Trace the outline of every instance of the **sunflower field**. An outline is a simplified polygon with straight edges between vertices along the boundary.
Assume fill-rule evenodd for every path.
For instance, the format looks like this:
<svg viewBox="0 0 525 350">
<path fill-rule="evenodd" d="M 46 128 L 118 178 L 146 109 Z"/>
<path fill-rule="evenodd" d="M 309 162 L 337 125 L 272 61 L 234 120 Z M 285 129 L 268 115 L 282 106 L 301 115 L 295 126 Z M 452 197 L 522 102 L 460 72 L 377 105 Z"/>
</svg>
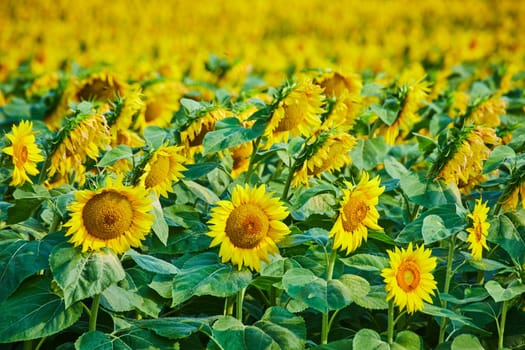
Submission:
<svg viewBox="0 0 525 350">
<path fill-rule="evenodd" d="M 525 349 L 525 76 L 525 1 L 499 0 L 423 1 L 403 0 L 281 1 L 47 0 L 0 0 L 0 348 L 8 350 L 98 350 L 205 349 L 210 350 Z"/>
</svg>

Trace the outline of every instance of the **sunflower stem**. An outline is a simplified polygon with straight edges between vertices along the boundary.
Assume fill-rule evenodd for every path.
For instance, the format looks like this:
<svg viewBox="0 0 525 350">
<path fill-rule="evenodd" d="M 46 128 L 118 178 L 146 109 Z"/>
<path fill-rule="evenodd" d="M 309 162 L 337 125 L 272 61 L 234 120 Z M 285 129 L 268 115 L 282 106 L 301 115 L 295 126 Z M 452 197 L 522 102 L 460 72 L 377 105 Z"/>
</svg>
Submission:
<svg viewBox="0 0 525 350">
<path fill-rule="evenodd" d="M 254 170 L 255 161 L 255 157 L 257 153 L 259 145 L 262 139 L 262 136 L 259 136 L 253 143 L 253 150 L 250 159 L 248 169 L 246 174 L 245 183 L 248 183 L 251 176 Z"/>
<path fill-rule="evenodd" d="M 446 270 L 445 278 L 445 282 L 444 286 L 443 293 L 448 293 L 450 288 L 450 284 L 452 276 L 452 267 L 455 245 L 455 237 L 453 234 L 450 239 Z M 439 337 L 438 343 L 440 344 L 444 342 L 445 336 L 446 327 L 448 319 L 444 316 L 441 321 Z M 443 308 L 447 308 L 447 303 L 444 299 L 441 302 Z"/>
<path fill-rule="evenodd" d="M 53 210 L 53 220 L 49 228 L 49 229 L 48 233 L 52 233 L 56 232 L 58 226 L 60 222 L 61 217 L 60 216 L 56 210 Z"/>
<path fill-rule="evenodd" d="M 329 310 L 322 314 L 322 321 L 321 340 L 321 344 L 327 344 L 330 327 L 332 322 L 330 322 L 329 317 Z M 328 263 L 326 280 L 328 281 L 332 280 L 333 273 L 335 262 L 337 255 L 337 249 L 332 248 L 331 254 Z"/>
<path fill-rule="evenodd" d="M 230 297 L 226 297 L 225 299 L 224 312 L 224 316 L 232 316 L 233 314 L 233 308 L 234 304 L 232 298 Z"/>
<path fill-rule="evenodd" d="M 504 301 L 503 301 L 501 317 L 500 326 L 498 330 L 498 350 L 504 349 L 503 345 L 504 337 L 505 326 L 509 302 L 510 301 L 506 300 Z"/>
<path fill-rule="evenodd" d="M 100 300 L 100 294 L 96 294 L 93 298 L 91 309 L 91 312 L 89 320 L 89 331 L 95 331 L 96 329 L 98 312 Z"/>
<path fill-rule="evenodd" d="M 40 349 L 44 342 L 46 338 L 47 337 L 42 337 L 37 344 L 37 347 L 36 345 L 35 350 L 40 350 Z"/>
<path fill-rule="evenodd" d="M 296 161 L 294 160 L 290 165 L 289 172 L 286 180 L 281 198 L 281 200 L 286 200 L 288 196 L 288 194 L 293 176 L 295 172 L 296 165 Z"/>
<path fill-rule="evenodd" d="M 243 312 L 243 304 L 244 296 L 246 289 L 247 288 L 244 288 L 237 292 L 236 309 L 236 318 L 240 321 L 242 322 Z"/>
<path fill-rule="evenodd" d="M 395 321 L 394 320 L 394 303 L 391 299 L 388 303 L 388 312 L 387 339 L 389 344 L 393 344 L 394 334 Z"/>
</svg>

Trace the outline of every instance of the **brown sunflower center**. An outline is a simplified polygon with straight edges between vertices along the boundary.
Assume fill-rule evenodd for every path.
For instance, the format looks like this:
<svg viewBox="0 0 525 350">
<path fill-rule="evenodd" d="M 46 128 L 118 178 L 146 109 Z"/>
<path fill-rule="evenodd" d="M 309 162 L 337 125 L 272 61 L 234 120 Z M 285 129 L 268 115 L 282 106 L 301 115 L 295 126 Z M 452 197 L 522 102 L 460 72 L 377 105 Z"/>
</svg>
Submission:
<svg viewBox="0 0 525 350">
<path fill-rule="evenodd" d="M 101 101 L 114 100 L 118 94 L 122 92 L 118 86 L 113 86 L 109 80 L 105 79 L 98 78 L 86 84 L 78 91 L 77 96 L 79 100 L 89 100 L 93 99 L 97 101 Z"/>
<path fill-rule="evenodd" d="M 232 210 L 227 220 L 225 230 L 226 234 L 230 239 L 233 244 L 237 247 L 250 249 L 256 247 L 263 238 L 267 235 L 269 228 L 269 220 L 266 214 L 258 206 L 251 204 L 244 204 Z"/>
<path fill-rule="evenodd" d="M 299 125 L 302 121 L 302 116 L 306 111 L 303 107 L 303 110 L 297 102 L 293 104 L 285 105 L 284 108 L 284 118 L 281 119 L 275 130 L 278 132 L 282 132 L 289 131 L 293 129 Z"/>
<path fill-rule="evenodd" d="M 350 199 L 347 204 L 343 208 L 344 216 L 342 221 L 343 227 L 347 232 L 353 232 L 362 222 L 365 218 L 368 212 L 369 208 L 367 204 L 362 201 L 354 201 Z"/>
<path fill-rule="evenodd" d="M 163 181 L 169 175 L 170 165 L 170 161 L 169 157 L 160 156 L 152 163 L 151 168 L 145 180 L 145 188 L 151 188 L 157 185 Z"/>
<path fill-rule="evenodd" d="M 146 105 L 145 114 L 145 120 L 146 122 L 150 122 L 158 118 L 162 113 L 162 104 L 158 102 L 151 102 Z"/>
<path fill-rule="evenodd" d="M 412 261 L 404 261 L 399 267 L 396 277 L 397 283 L 402 290 L 406 292 L 411 292 L 419 286 L 420 280 L 420 271 L 416 263 Z"/>
<path fill-rule="evenodd" d="M 213 131 L 215 126 L 215 122 L 208 122 L 202 124 L 200 132 L 196 134 L 194 138 L 190 140 L 189 145 L 192 147 L 201 145 L 205 136 L 207 132 L 212 131 Z"/>
<path fill-rule="evenodd" d="M 133 219 L 133 208 L 128 198 L 120 193 L 108 191 L 96 195 L 87 201 L 83 209 L 82 214 L 83 222 L 89 234 L 103 240 L 107 240 L 119 237 L 131 226 Z"/>
<path fill-rule="evenodd" d="M 25 164 L 28 158 L 28 150 L 26 146 L 25 145 L 21 145 L 21 146 L 18 153 L 18 163 L 23 165 L 24 164 Z"/>
<path fill-rule="evenodd" d="M 482 231 L 482 227 L 481 223 L 475 223 L 474 230 L 474 232 L 477 242 L 480 242 L 482 238 L 483 233 Z"/>
</svg>

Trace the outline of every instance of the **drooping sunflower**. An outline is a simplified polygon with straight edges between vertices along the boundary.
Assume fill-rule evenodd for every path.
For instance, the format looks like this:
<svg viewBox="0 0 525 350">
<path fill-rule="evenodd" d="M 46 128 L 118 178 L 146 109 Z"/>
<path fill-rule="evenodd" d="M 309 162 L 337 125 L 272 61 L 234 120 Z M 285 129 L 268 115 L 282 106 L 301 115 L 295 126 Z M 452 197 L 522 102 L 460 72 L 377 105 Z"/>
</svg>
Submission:
<svg viewBox="0 0 525 350">
<path fill-rule="evenodd" d="M 269 121 L 265 131 L 265 135 L 268 140 L 266 145 L 268 148 L 275 143 L 283 141 L 287 141 L 290 137 L 300 136 L 309 137 L 321 124 L 320 114 L 324 111 L 322 108 L 324 96 L 322 88 L 308 79 L 301 79 L 296 85 L 288 94 L 284 99 L 279 102 Z"/>
<path fill-rule="evenodd" d="M 521 201 L 521 205 L 525 210 L 525 165 L 521 165 L 512 173 L 511 177 L 501 195 L 498 204 L 501 205 L 504 210 L 515 210 Z"/>
<path fill-rule="evenodd" d="M 242 173 L 248 170 L 251 156 L 253 152 L 253 142 L 247 142 L 245 143 L 231 148 L 231 154 L 233 162 L 231 173 L 232 178 L 236 178 L 238 176 Z"/>
<path fill-rule="evenodd" d="M 269 254 L 277 254 L 279 250 L 276 244 L 284 238 L 291 230 L 281 221 L 288 216 L 288 211 L 278 198 L 272 197 L 270 193 L 266 193 L 265 185 L 251 188 L 247 185 L 243 187 L 238 185 L 232 191 L 231 200 L 224 200 L 218 201 L 216 206 L 212 210 L 208 235 L 213 238 L 210 247 L 220 245 L 219 254 L 223 262 L 230 261 L 240 269 L 246 266 L 256 271 L 260 270 L 261 261 L 269 262 Z"/>
<path fill-rule="evenodd" d="M 472 213 L 467 216 L 472 219 L 472 226 L 466 229 L 469 234 L 466 241 L 470 243 L 469 247 L 472 255 L 475 260 L 478 260 L 482 258 L 482 254 L 483 248 L 488 249 L 486 239 L 490 225 L 487 221 L 487 216 L 489 209 L 487 206 L 487 203 L 482 203 L 480 198 L 476 203 Z"/>
<path fill-rule="evenodd" d="M 416 247 L 414 251 L 410 242 L 407 249 L 395 247 L 395 251 L 387 250 L 390 260 L 390 267 L 384 268 L 381 273 L 386 284 L 385 288 L 387 292 L 387 301 L 393 299 L 394 304 L 402 310 L 406 307 L 408 313 L 413 313 L 422 310 L 424 306 L 422 301 L 432 302 L 431 295 L 434 295 L 434 291 L 437 287 L 437 284 L 432 273 L 436 266 L 436 258 L 431 256 L 431 249 L 425 249 L 423 245 Z"/>
<path fill-rule="evenodd" d="M 43 161 L 44 157 L 41 153 L 41 151 L 35 142 L 35 135 L 32 129 L 33 125 L 31 121 L 21 121 L 18 126 L 13 125 L 11 132 L 5 135 L 11 143 L 12 146 L 4 147 L 2 152 L 11 156 L 14 167 L 12 175 L 12 180 L 10 185 L 15 186 L 23 185 L 26 181 L 33 183 L 31 179 L 28 175 L 37 175 L 39 172 L 37 168 L 37 163 Z"/>
<path fill-rule="evenodd" d="M 473 110 L 468 119 L 471 122 L 475 125 L 480 125 L 488 127 L 498 127 L 501 123 L 500 116 L 506 114 L 507 103 L 505 99 L 501 98 L 492 98 L 485 101 L 480 104 Z"/>
<path fill-rule="evenodd" d="M 312 156 L 305 160 L 301 167 L 297 170 L 291 185 L 295 187 L 302 183 L 307 186 L 309 177 L 315 176 L 320 177 L 322 173 L 326 171 L 331 172 L 338 170 L 352 163 L 352 160 L 349 153 L 352 148 L 356 145 L 357 141 L 353 136 L 347 133 L 338 133 L 327 136 L 327 138 Z"/>
<path fill-rule="evenodd" d="M 124 186 L 120 179 L 114 180 L 108 178 L 106 187 L 95 190 L 83 190 L 75 192 L 75 200 L 68 208 L 71 213 L 71 217 L 64 225 L 67 229 L 66 236 L 71 236 L 69 241 L 76 246 L 82 246 L 83 253 L 89 250 L 97 251 L 104 247 L 110 248 L 117 254 L 123 253 L 131 247 L 141 247 L 141 242 L 149 232 L 154 218 L 150 212 L 152 208 L 152 202 L 146 189 L 139 187 L 132 187 Z"/>
<path fill-rule="evenodd" d="M 181 153 L 182 147 L 178 146 L 161 146 L 156 150 L 148 161 L 140 178 L 140 183 L 147 189 L 153 190 L 156 194 L 164 197 L 168 197 L 168 192 L 173 192 L 172 183 L 183 177 L 181 172 L 187 170 L 184 166 L 185 158 Z"/>
<path fill-rule="evenodd" d="M 365 172 L 360 181 L 355 187 L 349 182 L 344 182 L 349 189 L 343 189 L 343 197 L 337 219 L 329 234 L 334 240 L 334 249 L 346 250 L 347 255 L 361 246 L 363 240 L 367 241 L 368 229 L 379 230 L 383 229 L 378 224 L 379 214 L 376 208 L 379 200 L 379 196 L 384 192 L 385 186 L 380 187 L 380 180 L 379 176 L 369 181 L 369 175 Z"/>
<path fill-rule="evenodd" d="M 201 152 L 203 148 L 202 143 L 207 132 L 215 130 L 215 126 L 216 122 L 231 115 L 232 113 L 222 108 L 216 108 L 197 118 L 184 130 L 180 132 L 181 144 L 185 146 L 186 155 L 189 161 L 193 161 L 194 155 Z"/>
</svg>

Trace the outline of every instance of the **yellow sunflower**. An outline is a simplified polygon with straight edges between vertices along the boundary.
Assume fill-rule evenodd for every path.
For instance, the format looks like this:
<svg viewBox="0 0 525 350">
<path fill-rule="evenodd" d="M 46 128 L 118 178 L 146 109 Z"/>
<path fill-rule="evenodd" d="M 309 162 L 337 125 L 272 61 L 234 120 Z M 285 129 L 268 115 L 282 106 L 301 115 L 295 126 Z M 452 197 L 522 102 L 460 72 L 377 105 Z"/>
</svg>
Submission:
<svg viewBox="0 0 525 350">
<path fill-rule="evenodd" d="M 343 189 L 343 197 L 341 207 L 336 221 L 329 234 L 329 236 L 334 238 L 334 249 L 340 248 L 349 254 L 357 249 L 361 245 L 363 240 L 367 241 L 368 228 L 375 230 L 379 230 L 383 229 L 378 225 L 379 214 L 376 208 L 379 197 L 384 191 L 385 187 L 380 187 L 380 180 L 379 176 L 369 181 L 369 175 L 365 172 L 360 181 L 355 187 L 349 182 L 344 182 L 349 189 Z"/>
<path fill-rule="evenodd" d="M 11 146 L 3 148 L 3 152 L 11 156 L 14 167 L 12 175 L 12 180 L 10 185 L 16 186 L 23 185 L 26 181 L 33 183 L 28 175 L 37 175 L 39 172 L 36 163 L 43 161 L 44 157 L 35 142 L 35 136 L 32 130 L 32 122 L 28 121 L 21 121 L 18 126 L 13 125 L 11 133 L 5 134 L 11 143 Z"/>
<path fill-rule="evenodd" d="M 482 258 L 482 254 L 483 248 L 488 249 L 486 239 L 490 225 L 487 221 L 487 216 L 489 209 L 486 205 L 486 203 L 482 203 L 480 198 L 476 203 L 473 212 L 467 216 L 472 219 L 472 226 L 466 229 L 469 234 L 466 241 L 470 243 L 469 249 L 470 248 L 473 259 L 478 260 Z"/>
<path fill-rule="evenodd" d="M 297 170 L 292 182 L 292 186 L 296 187 L 300 184 L 308 185 L 308 178 L 314 176 L 320 177 L 322 173 L 326 171 L 331 172 L 338 170 L 352 163 L 352 160 L 349 153 L 352 148 L 356 145 L 357 141 L 352 135 L 345 133 L 329 135 L 328 137 L 314 154 L 304 162 L 300 169 Z"/>
<path fill-rule="evenodd" d="M 322 108 L 324 96 L 322 88 L 318 85 L 314 84 L 308 79 L 299 80 L 296 85 L 282 101 L 280 101 L 277 107 L 274 111 L 264 133 L 268 140 L 266 147 L 270 148 L 272 144 L 283 141 L 288 141 L 289 137 L 301 136 L 308 137 L 312 135 L 314 131 L 320 127 L 321 123 L 320 114 L 324 111 Z"/>
<path fill-rule="evenodd" d="M 172 183 L 183 177 L 181 172 L 187 170 L 184 166 L 185 159 L 181 154 L 182 147 L 172 146 L 162 146 L 156 150 L 148 161 L 140 178 L 140 183 L 147 189 L 151 189 L 158 195 L 168 197 L 168 192 L 173 192 Z"/>
<path fill-rule="evenodd" d="M 181 144 L 185 146 L 186 154 L 189 161 L 193 161 L 193 158 L 196 153 L 202 152 L 203 147 L 202 144 L 204 137 L 207 132 L 215 130 L 215 123 L 220 120 L 232 115 L 232 113 L 222 108 L 218 108 L 213 110 L 212 110 L 196 119 L 183 131 L 180 132 Z"/>
<path fill-rule="evenodd" d="M 179 84 L 163 82 L 148 86 L 144 91 L 145 102 L 142 107 L 136 121 L 136 128 L 143 132 L 146 127 L 150 126 L 167 127 L 170 123 L 174 114 L 180 107 L 179 101 L 183 94 L 183 88 Z"/>
<path fill-rule="evenodd" d="M 245 143 L 231 148 L 231 155 L 233 160 L 233 164 L 232 168 L 231 173 L 232 178 L 236 178 L 238 176 L 242 173 L 248 170 L 251 156 L 253 152 L 253 142 L 247 142 Z"/>
<path fill-rule="evenodd" d="M 431 272 L 436 266 L 436 258 L 431 256 L 431 249 L 425 249 L 423 245 L 416 247 L 414 251 L 410 242 L 407 249 L 395 247 L 395 251 L 387 250 L 390 260 L 390 267 L 382 269 L 381 275 L 386 283 L 385 288 L 387 292 L 387 301 L 393 299 L 394 303 L 402 310 L 406 307 L 408 313 L 412 313 L 423 309 L 423 301 L 432 302 L 431 295 L 434 295 L 434 291 L 438 286 Z"/>
<path fill-rule="evenodd" d="M 71 236 L 69 241 L 76 246 L 82 246 L 83 253 L 89 250 L 97 251 L 104 247 L 110 248 L 117 254 L 123 253 L 131 247 L 141 247 L 141 242 L 149 232 L 154 218 L 150 212 L 152 208 L 152 202 L 147 191 L 140 187 L 128 187 L 123 185 L 120 179 L 113 181 L 108 178 L 106 187 L 94 191 L 90 190 L 75 191 L 75 200 L 68 208 L 71 213 L 71 218 L 64 224 L 67 228 L 66 236 Z"/>
<path fill-rule="evenodd" d="M 210 247 L 220 245 L 219 254 L 224 262 L 230 261 L 240 269 L 245 266 L 259 272 L 261 261 L 269 262 L 269 254 L 277 254 L 279 250 L 276 244 L 284 238 L 291 230 L 281 221 L 288 216 L 288 211 L 278 198 L 272 197 L 270 193 L 266 193 L 265 184 L 251 189 L 248 185 L 244 187 L 237 185 L 232 192 L 231 201 L 225 200 L 218 201 L 216 206 L 212 210 L 208 235 L 213 238 Z"/>
<path fill-rule="evenodd" d="M 506 114 L 507 103 L 505 99 L 501 98 L 492 98 L 483 102 L 473 110 L 468 119 L 470 121 L 475 125 L 482 125 L 488 127 L 496 127 L 500 125 L 500 116 Z"/>
<path fill-rule="evenodd" d="M 85 100 L 90 101 L 111 102 L 118 96 L 124 96 L 126 85 L 119 80 L 115 75 L 106 73 L 96 73 L 82 80 L 77 83 L 77 88 L 73 96 L 73 101 L 80 101 Z"/>
</svg>

